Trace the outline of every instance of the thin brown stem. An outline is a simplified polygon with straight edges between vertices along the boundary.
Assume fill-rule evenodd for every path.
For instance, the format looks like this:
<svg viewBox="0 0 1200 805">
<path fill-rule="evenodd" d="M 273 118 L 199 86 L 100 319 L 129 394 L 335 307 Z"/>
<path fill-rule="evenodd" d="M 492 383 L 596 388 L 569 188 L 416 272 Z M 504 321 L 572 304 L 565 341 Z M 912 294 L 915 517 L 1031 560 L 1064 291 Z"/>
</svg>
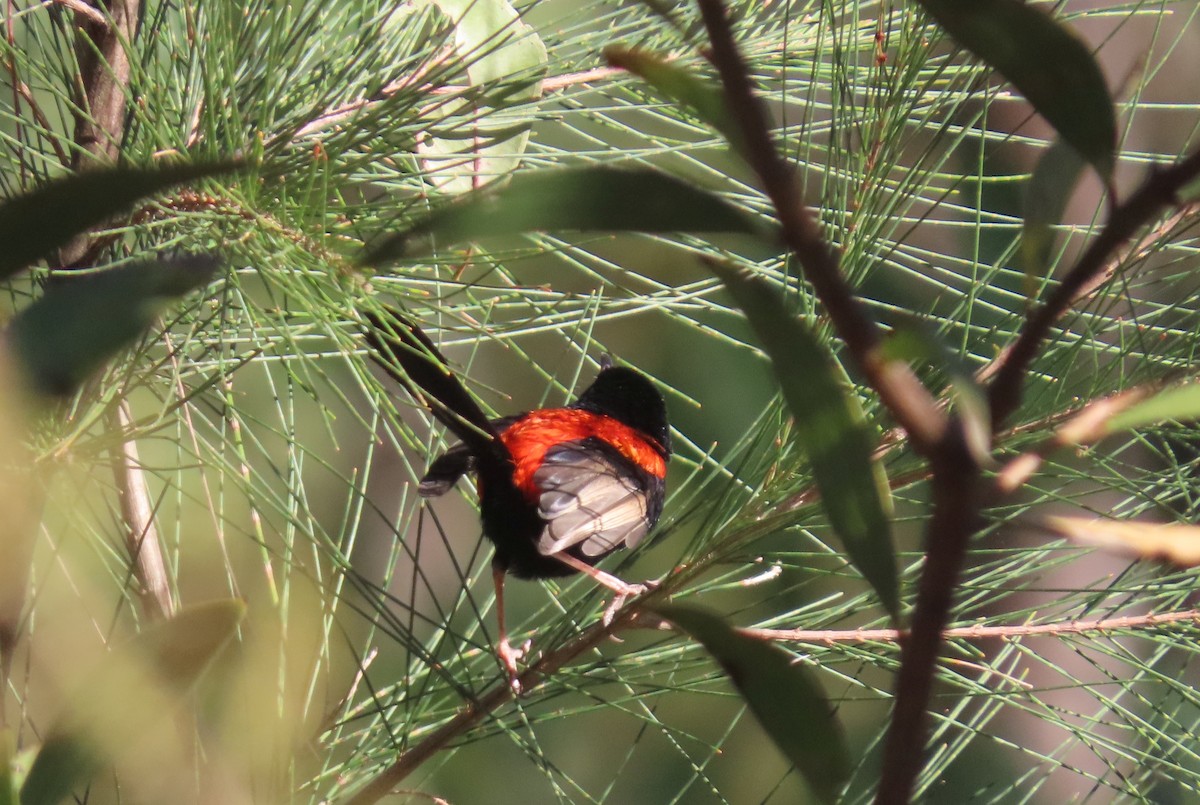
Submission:
<svg viewBox="0 0 1200 805">
<path fill-rule="evenodd" d="M 1031 637 L 1080 635 L 1081 634 L 1152 630 L 1171 626 L 1200 624 L 1200 609 L 1189 609 L 1185 611 L 1046 623 L 991 626 L 976 625 L 942 630 L 942 639 L 966 641 Z M 905 632 L 894 629 L 819 630 L 746 628 L 738 630 L 746 636 L 774 642 L 829 643 L 895 643 L 905 638 Z"/>
<path fill-rule="evenodd" d="M 73 170 L 80 170 L 116 161 L 120 153 L 123 139 L 130 77 L 130 48 L 136 33 L 140 10 L 140 0 L 108 0 L 103 4 L 108 16 L 100 22 L 83 14 L 77 20 L 76 54 L 80 71 L 78 77 L 78 100 L 74 135 L 75 151 L 72 160 Z M 60 267 L 84 265 L 94 260 L 89 232 L 74 238 L 60 249 L 57 262 Z"/>
</svg>

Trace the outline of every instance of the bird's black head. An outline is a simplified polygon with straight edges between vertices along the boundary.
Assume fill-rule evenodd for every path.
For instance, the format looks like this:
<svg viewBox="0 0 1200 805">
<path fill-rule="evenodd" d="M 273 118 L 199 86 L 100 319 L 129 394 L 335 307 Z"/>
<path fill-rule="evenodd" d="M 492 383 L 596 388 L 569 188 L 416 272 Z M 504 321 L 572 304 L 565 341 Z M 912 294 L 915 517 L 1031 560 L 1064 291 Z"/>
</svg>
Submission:
<svg viewBox="0 0 1200 805">
<path fill-rule="evenodd" d="M 604 368 L 592 383 L 571 407 L 611 417 L 651 437 L 661 446 L 665 457 L 670 455 L 670 439 L 665 402 L 658 390 L 646 376 L 632 369 L 621 367 Z"/>
</svg>

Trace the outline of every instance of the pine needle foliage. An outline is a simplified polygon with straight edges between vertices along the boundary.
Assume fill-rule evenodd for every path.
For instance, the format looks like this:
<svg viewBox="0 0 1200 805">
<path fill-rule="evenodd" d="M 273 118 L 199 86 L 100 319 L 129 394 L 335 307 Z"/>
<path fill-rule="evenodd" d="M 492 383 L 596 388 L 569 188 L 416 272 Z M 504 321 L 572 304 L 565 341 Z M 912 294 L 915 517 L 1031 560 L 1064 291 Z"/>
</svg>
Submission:
<svg viewBox="0 0 1200 805">
<path fill-rule="evenodd" d="M 873 797 L 899 649 L 894 641 L 846 639 L 846 632 L 892 625 L 829 526 L 761 350 L 732 298 L 697 258 L 714 257 L 765 275 L 840 359 L 873 428 L 896 501 L 896 541 L 906 610 L 915 592 L 929 492 L 923 464 L 849 362 L 796 264 L 745 239 L 678 235 L 517 233 L 472 244 L 435 244 L 431 255 L 372 270 L 357 264 L 365 248 L 471 187 L 503 183 L 509 173 L 585 165 L 648 166 L 692 181 L 768 222 L 773 213 L 750 170 L 707 125 L 631 74 L 605 67 L 604 45 L 639 47 L 711 80 L 700 16 L 691 4 L 553 0 L 517 5 L 518 18 L 468 45 L 441 2 L 144 2 L 132 53 L 122 162 L 245 160 L 238 171 L 159 198 L 106 230 L 102 268 L 176 250 L 217 252 L 228 266 L 32 435 L 45 497 L 21 649 L 8 684 L 6 726 L 24 746 L 38 743 L 59 680 L 46 665 L 75 665 L 144 623 L 111 466 L 114 450 L 138 444 L 175 605 L 231 596 L 248 602 L 247 623 L 198 696 L 194 781 L 237 802 L 340 802 L 506 681 L 495 658 L 489 546 L 480 539 L 472 493 L 427 503 L 414 484 L 447 439 L 424 410 L 371 366 L 355 312 L 382 299 L 399 304 L 432 335 L 483 404 L 499 415 L 564 402 L 589 381 L 605 351 L 655 377 L 669 399 L 676 447 L 663 522 L 642 548 L 609 567 L 631 581 L 670 574 L 673 600 L 708 607 L 742 628 L 830 630 L 830 638 L 778 643 L 818 675 L 859 759 L 844 801 Z M 1187 801 L 1199 791 L 1196 620 L 1106 622 L 1192 610 L 1196 572 L 1114 557 L 1048 537 L 1028 516 L 1051 511 L 1189 523 L 1200 505 L 1194 428 L 1173 423 L 1116 435 L 1086 449 L 1053 453 L 1018 494 L 985 511 L 988 525 L 973 542 L 950 627 L 1048 626 L 1045 633 L 950 637 L 937 673 L 929 756 L 916 795 L 928 802 Z M 1021 262 L 1022 191 L 1054 135 L 1005 84 L 942 35 L 914 3 L 731 2 L 737 39 L 775 128 L 850 282 L 885 327 L 920 319 L 967 371 L 985 372 L 1105 218 L 1098 182 L 1085 177 L 1056 232 L 1052 264 L 1031 282 Z M 810 795 L 702 649 L 674 632 L 642 629 L 588 648 L 523 697 L 496 707 L 415 768 L 403 785 L 416 802 L 797 802 Z M 1041 442 L 1085 403 L 1142 385 L 1192 379 L 1200 340 L 1194 206 L 1157 220 L 1059 324 L 1032 368 L 1023 405 L 999 436 L 992 470 Z M 1200 34 L 1194 2 L 1038 3 L 1090 39 L 1120 98 L 1119 187 L 1196 148 L 1200 98 L 1180 75 Z M 69 3 L 8 3 L 0 85 L 0 190 L 10 197 L 63 174 L 76 151 L 78 48 Z M 590 580 L 510 585 L 513 637 L 551 655 L 599 621 L 607 600 Z M 481 81 L 480 66 L 520 38 L 537 38 L 546 56 Z M 935 395 L 953 379 L 945 364 L 914 365 Z M 39 281 L 6 284 L 10 310 L 40 295 Z M 133 417 L 118 427 L 108 414 L 124 401 Z"/>
</svg>

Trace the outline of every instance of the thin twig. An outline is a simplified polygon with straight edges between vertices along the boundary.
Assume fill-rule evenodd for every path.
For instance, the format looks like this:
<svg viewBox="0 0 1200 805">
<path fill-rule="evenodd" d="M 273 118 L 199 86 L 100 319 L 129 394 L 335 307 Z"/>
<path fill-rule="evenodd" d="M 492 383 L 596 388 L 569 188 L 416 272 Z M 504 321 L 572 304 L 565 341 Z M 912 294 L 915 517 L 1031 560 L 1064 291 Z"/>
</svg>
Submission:
<svg viewBox="0 0 1200 805">
<path fill-rule="evenodd" d="M 434 61 L 424 67 L 418 74 L 389 83 L 371 97 L 341 105 L 321 114 L 302 126 L 295 134 L 295 138 L 299 139 L 336 125 L 362 111 L 387 100 L 402 91 L 415 88 L 432 96 L 452 96 L 468 92 L 472 87 L 457 85 L 417 85 L 418 81 L 434 66 L 441 62 Z M 578 72 L 545 78 L 542 82 L 542 94 L 553 92 L 570 87 L 606 79 L 625 72 L 617 68 L 601 67 Z"/>
<path fill-rule="evenodd" d="M 1137 631 L 1183 624 L 1200 624 L 1200 609 L 1189 609 L 1179 612 L 1159 613 L 1088 620 L 1075 620 L 1052 623 L 989 626 L 977 625 L 946 629 L 941 633 L 944 640 L 967 640 L 1006 639 L 1041 636 L 1060 636 L 1121 631 Z M 877 642 L 894 643 L 904 639 L 905 633 L 895 629 L 803 630 L 745 628 L 739 630 L 743 635 L 769 641 L 815 643 L 858 643 Z"/>
</svg>

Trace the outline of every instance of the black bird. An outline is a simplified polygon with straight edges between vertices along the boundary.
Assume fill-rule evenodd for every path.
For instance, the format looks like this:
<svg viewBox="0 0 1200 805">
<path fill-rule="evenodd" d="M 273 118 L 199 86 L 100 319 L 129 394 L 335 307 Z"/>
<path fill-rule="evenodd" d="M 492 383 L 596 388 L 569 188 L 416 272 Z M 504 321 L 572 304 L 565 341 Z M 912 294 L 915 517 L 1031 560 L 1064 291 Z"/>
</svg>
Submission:
<svg viewBox="0 0 1200 805">
<path fill-rule="evenodd" d="M 522 653 L 508 644 L 504 618 L 503 585 L 506 572 L 526 580 L 559 577 L 582 571 L 616 593 L 611 612 L 627 597 L 645 592 L 645 585 L 631 585 L 593 566 L 618 548 L 634 548 L 658 521 L 664 501 L 666 465 L 672 453 L 664 399 L 648 378 L 634 370 L 602 363 L 601 372 L 575 402 L 565 407 L 540 409 L 490 420 L 447 366 L 443 356 L 420 328 L 392 309 L 383 316 L 367 312 L 366 338 L 375 351 L 372 357 L 415 398 L 429 402 L 431 413 L 461 441 L 433 461 L 419 485 L 419 495 L 433 497 L 445 494 L 468 472 L 476 474 L 483 533 L 494 544 L 493 575 L 496 591 L 499 638 L 496 652 L 517 689 L 517 663 Z"/>
</svg>

